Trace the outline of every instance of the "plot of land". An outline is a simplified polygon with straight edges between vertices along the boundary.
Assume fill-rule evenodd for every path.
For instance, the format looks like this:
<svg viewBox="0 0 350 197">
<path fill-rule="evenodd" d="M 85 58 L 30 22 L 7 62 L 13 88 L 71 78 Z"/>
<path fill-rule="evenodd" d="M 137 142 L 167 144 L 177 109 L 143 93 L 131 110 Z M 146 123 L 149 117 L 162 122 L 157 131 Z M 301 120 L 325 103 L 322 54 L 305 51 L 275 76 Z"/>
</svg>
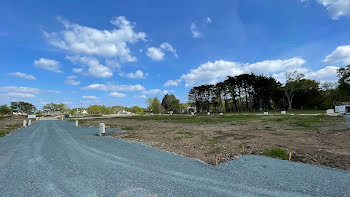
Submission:
<svg viewBox="0 0 350 197">
<path fill-rule="evenodd" d="M 19 128 L 21 128 L 23 125 L 23 120 L 26 119 L 26 116 L 13 116 L 9 117 L 0 117 L 0 137 L 3 137 Z"/>
<path fill-rule="evenodd" d="M 109 135 L 132 141 L 142 142 L 160 149 L 178 153 L 187 157 L 195 158 L 213 164 L 215 163 L 214 154 L 216 151 L 220 163 L 237 158 L 243 155 L 264 155 L 264 149 L 278 147 L 292 153 L 292 160 L 307 163 L 332 167 L 341 169 L 350 170 L 350 129 L 346 127 L 344 117 L 340 116 L 314 115 L 299 115 L 295 116 L 287 115 L 273 115 L 265 116 L 249 114 L 245 115 L 239 114 L 221 116 L 217 115 L 205 116 L 167 115 L 139 116 L 107 119 L 89 120 L 82 120 L 80 124 L 97 126 L 100 121 L 106 123 L 107 127 L 124 129 L 126 132 L 116 132 Z"/>
</svg>

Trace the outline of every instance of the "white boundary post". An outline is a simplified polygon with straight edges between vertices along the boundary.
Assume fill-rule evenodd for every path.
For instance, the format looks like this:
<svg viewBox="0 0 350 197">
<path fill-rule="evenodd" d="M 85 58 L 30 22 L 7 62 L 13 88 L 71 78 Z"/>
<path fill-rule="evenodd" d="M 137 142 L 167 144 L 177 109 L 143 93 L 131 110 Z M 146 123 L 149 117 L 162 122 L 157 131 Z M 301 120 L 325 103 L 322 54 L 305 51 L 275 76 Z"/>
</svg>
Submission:
<svg viewBox="0 0 350 197">
<path fill-rule="evenodd" d="M 75 126 L 78 127 L 78 120 L 75 121 Z"/>
<path fill-rule="evenodd" d="M 99 136 L 104 136 L 105 134 L 105 124 L 104 123 L 100 123 L 99 126 Z"/>
<path fill-rule="evenodd" d="M 27 121 L 25 120 L 23 120 L 23 128 L 26 128 L 27 124 Z"/>
<path fill-rule="evenodd" d="M 32 125 L 31 124 L 31 120 L 28 120 L 28 126 Z"/>
</svg>

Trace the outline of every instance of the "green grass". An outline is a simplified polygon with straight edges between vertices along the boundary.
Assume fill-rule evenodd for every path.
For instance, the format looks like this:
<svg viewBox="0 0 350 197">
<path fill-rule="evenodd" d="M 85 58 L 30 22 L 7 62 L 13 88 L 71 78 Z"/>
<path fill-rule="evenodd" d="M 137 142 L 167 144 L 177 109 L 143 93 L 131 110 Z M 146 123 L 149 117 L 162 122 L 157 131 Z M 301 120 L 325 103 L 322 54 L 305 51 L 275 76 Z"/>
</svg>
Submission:
<svg viewBox="0 0 350 197">
<path fill-rule="evenodd" d="M 288 156 L 286 151 L 284 149 L 278 148 L 265 148 L 263 153 L 264 155 L 269 157 L 283 159 L 281 160 L 286 160 Z"/>
<path fill-rule="evenodd" d="M 200 123 L 213 123 L 230 122 L 235 121 L 239 122 L 243 122 L 251 119 L 252 120 L 255 115 L 244 115 L 238 116 L 234 115 L 230 116 L 218 116 L 214 115 L 210 116 L 204 116 L 206 115 L 201 116 L 175 115 L 147 115 L 145 116 L 138 116 L 120 117 L 116 118 L 124 119 L 143 120 L 152 120 L 168 122 L 181 123 L 195 123 L 193 124 Z"/>
</svg>

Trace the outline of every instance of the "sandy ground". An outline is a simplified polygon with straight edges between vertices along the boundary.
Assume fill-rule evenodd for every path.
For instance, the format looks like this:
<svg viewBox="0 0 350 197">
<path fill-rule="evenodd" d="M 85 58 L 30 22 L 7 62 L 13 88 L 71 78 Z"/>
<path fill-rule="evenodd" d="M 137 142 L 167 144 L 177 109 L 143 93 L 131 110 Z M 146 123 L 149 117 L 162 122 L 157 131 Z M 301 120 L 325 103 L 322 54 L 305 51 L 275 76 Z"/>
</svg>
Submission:
<svg viewBox="0 0 350 197">
<path fill-rule="evenodd" d="M 332 167 L 341 169 L 350 170 L 350 129 L 344 126 L 334 127 L 326 127 L 322 128 L 322 132 L 311 131 L 291 130 L 282 129 L 279 123 L 268 124 L 260 121 L 250 121 L 249 124 L 228 122 L 222 123 L 207 123 L 195 124 L 177 123 L 149 120 L 117 119 L 104 119 L 103 121 L 108 127 L 124 129 L 126 132 L 117 132 L 110 135 L 127 140 L 141 142 L 163 150 L 174 152 L 189 157 L 198 159 L 208 163 L 215 164 L 214 154 L 217 153 L 219 163 L 238 158 L 243 155 L 262 155 L 265 148 L 280 147 L 292 153 L 292 160 L 312 164 Z M 90 120 L 82 124 L 97 126 L 101 120 Z"/>
</svg>

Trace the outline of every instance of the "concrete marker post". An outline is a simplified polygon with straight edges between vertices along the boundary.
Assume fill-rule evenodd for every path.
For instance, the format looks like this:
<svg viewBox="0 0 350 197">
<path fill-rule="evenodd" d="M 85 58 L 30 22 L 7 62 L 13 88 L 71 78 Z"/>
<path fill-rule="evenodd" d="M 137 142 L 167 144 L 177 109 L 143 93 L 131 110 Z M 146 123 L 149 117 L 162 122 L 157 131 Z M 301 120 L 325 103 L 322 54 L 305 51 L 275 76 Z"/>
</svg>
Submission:
<svg viewBox="0 0 350 197">
<path fill-rule="evenodd" d="M 292 153 L 291 151 L 289 154 L 289 161 L 291 161 Z"/>
<path fill-rule="evenodd" d="M 31 120 L 28 121 L 28 126 L 32 125 L 31 124 Z"/>
<path fill-rule="evenodd" d="M 26 128 L 27 124 L 27 121 L 25 120 L 23 120 L 23 128 Z"/>
<path fill-rule="evenodd" d="M 105 124 L 104 123 L 100 123 L 99 126 L 99 136 L 105 136 Z"/>
<path fill-rule="evenodd" d="M 75 121 L 75 126 L 78 127 L 79 123 L 78 124 L 78 120 Z"/>
</svg>

